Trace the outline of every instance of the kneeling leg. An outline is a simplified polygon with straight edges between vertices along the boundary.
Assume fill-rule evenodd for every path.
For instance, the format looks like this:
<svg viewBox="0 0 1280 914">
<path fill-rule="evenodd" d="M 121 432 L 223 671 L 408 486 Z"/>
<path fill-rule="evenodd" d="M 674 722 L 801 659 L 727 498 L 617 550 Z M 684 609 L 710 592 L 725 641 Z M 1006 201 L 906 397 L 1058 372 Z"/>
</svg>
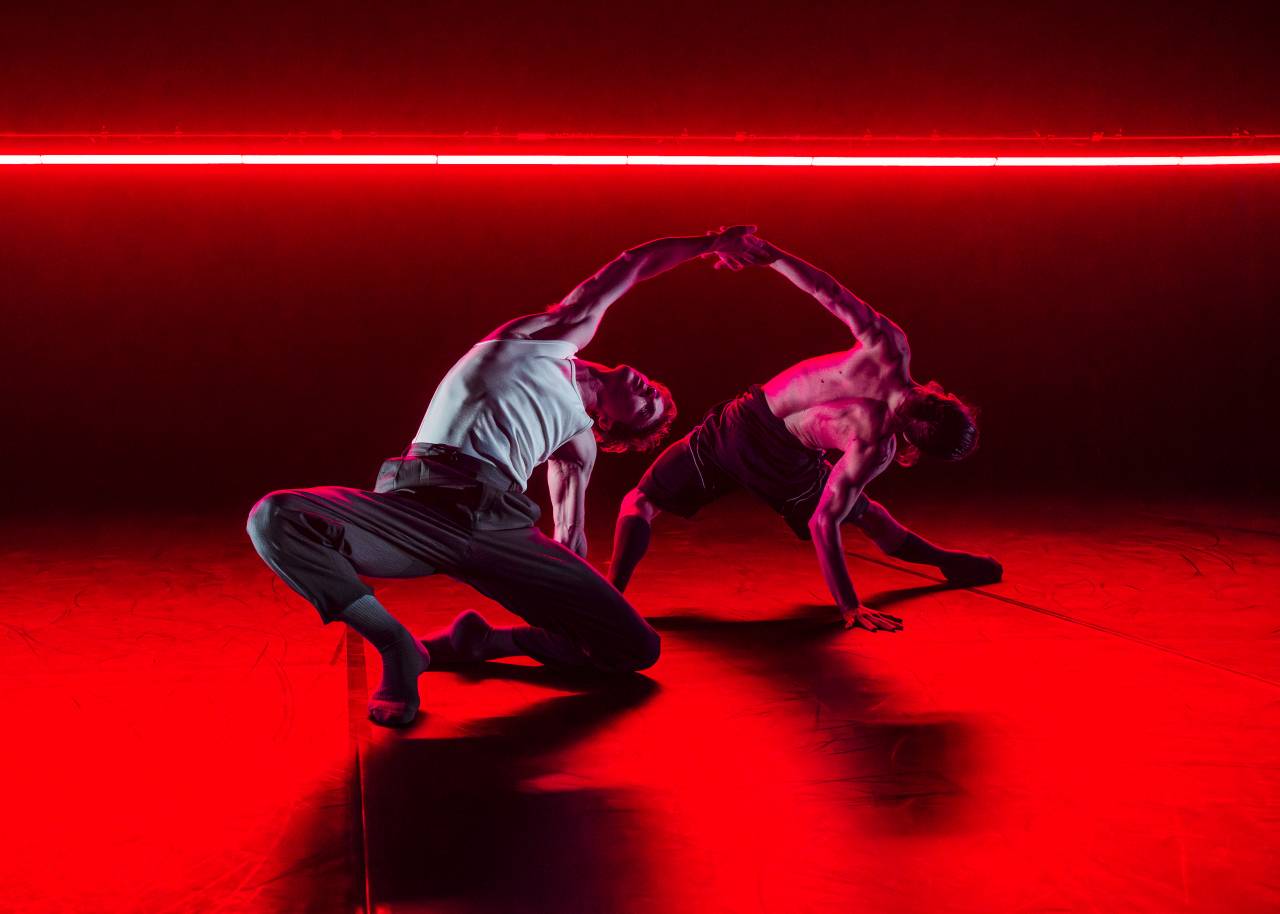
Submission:
<svg viewBox="0 0 1280 914">
<path fill-rule="evenodd" d="M 528 625 L 490 629 L 485 635 L 484 658 L 520 652 L 549 665 L 595 669 L 606 672 L 625 672 L 642 670 L 656 663 L 660 650 L 660 636 L 615 588 L 578 555 L 530 527 L 523 530 L 478 534 L 474 549 L 460 578 L 525 620 Z"/>
<path fill-rule="evenodd" d="M 382 659 L 382 678 L 369 703 L 370 719 L 382 725 L 403 725 L 413 720 L 420 704 L 417 679 L 431 661 L 428 652 L 380 602 L 360 577 L 418 577 L 432 574 L 437 564 L 447 562 L 462 540 L 461 534 L 440 519 L 399 497 L 340 487 L 274 491 L 256 504 L 248 519 L 248 534 L 261 557 L 288 585 L 314 605 L 325 622 L 337 620 L 346 623 L 374 646 Z"/>
</svg>

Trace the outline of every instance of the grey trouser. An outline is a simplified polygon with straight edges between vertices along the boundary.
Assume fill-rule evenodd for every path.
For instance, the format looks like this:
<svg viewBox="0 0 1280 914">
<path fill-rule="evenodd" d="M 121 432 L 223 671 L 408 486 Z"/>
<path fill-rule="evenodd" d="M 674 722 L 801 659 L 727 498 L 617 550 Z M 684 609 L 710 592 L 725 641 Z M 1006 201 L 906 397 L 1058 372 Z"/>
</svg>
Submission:
<svg viewBox="0 0 1280 914">
<path fill-rule="evenodd" d="M 248 532 L 260 556 L 287 584 L 316 607 L 326 624 L 354 601 L 374 591 L 359 577 L 408 578 L 444 573 L 475 588 L 529 623 L 514 630 L 517 647 L 543 663 L 618 672 L 645 669 L 657 661 L 660 637 L 613 586 L 576 554 L 541 533 L 533 524 L 539 512 L 524 495 L 504 492 L 459 473 L 457 464 L 443 465 L 423 456 L 385 463 L 377 491 L 332 487 L 274 491 L 258 502 L 249 515 Z M 396 488 L 395 474 L 405 477 L 413 471 L 414 488 Z"/>
</svg>

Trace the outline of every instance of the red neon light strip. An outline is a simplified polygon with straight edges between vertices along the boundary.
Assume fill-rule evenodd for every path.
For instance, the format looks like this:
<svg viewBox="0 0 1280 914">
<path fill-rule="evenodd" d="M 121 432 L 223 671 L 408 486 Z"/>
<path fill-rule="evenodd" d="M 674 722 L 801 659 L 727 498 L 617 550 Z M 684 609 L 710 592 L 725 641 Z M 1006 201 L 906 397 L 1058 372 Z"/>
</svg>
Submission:
<svg viewBox="0 0 1280 914">
<path fill-rule="evenodd" d="M 1280 165 L 1280 154 L 1242 155 L 1017 156 L 848 156 L 650 155 L 426 154 L 71 154 L 0 154 L 0 166 L 67 165 L 397 165 L 407 166 L 556 165 L 604 166 L 855 167 L 1138 167 Z"/>
</svg>

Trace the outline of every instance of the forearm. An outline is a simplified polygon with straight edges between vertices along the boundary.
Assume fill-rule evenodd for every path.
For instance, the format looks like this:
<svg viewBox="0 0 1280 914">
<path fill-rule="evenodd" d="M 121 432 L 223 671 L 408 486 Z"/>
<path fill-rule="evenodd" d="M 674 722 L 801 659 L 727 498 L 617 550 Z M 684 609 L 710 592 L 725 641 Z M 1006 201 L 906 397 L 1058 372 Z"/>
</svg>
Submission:
<svg viewBox="0 0 1280 914">
<path fill-rule="evenodd" d="M 557 510 L 553 503 L 553 538 L 558 542 L 568 545 L 575 535 L 585 535 L 585 517 L 571 509 L 563 509 Z"/>
<path fill-rule="evenodd" d="M 876 310 L 826 272 L 807 262 L 766 242 L 769 254 L 775 258 L 769 264 L 774 270 L 784 276 L 798 288 L 810 295 L 858 334 L 864 333 L 873 326 L 880 316 Z"/>
<path fill-rule="evenodd" d="M 810 525 L 812 538 L 821 572 L 836 605 L 843 610 L 858 607 L 859 601 L 851 577 L 848 570 L 838 523 L 834 524 L 820 521 Z"/>
<path fill-rule="evenodd" d="M 554 538 L 559 542 L 567 544 L 574 534 L 581 534 L 585 532 L 585 499 L 576 497 L 576 493 L 572 491 L 573 486 L 567 486 L 563 493 L 552 493 L 552 504 Z"/>
<path fill-rule="evenodd" d="M 632 283 L 642 281 L 667 271 L 687 261 L 708 253 L 714 249 L 716 237 L 712 235 L 695 236 L 676 236 L 657 239 L 627 250 L 614 262 L 624 264 L 631 275 Z"/>
<path fill-rule="evenodd" d="M 553 539 L 581 554 L 585 548 L 585 490 L 587 482 L 585 475 L 580 468 L 571 465 L 550 468 L 549 483 L 553 520 Z"/>
<path fill-rule="evenodd" d="M 839 291 L 842 287 L 830 274 L 769 242 L 763 242 L 764 248 L 772 259 L 769 266 L 792 282 L 796 287 L 809 294 L 817 297 Z"/>
<path fill-rule="evenodd" d="M 580 348 L 585 347 L 593 337 L 605 312 L 637 283 L 666 271 L 686 261 L 711 251 L 715 243 L 715 236 L 688 236 L 657 239 L 627 250 L 579 285 L 559 303 L 548 309 L 558 337 L 572 342 Z"/>
</svg>

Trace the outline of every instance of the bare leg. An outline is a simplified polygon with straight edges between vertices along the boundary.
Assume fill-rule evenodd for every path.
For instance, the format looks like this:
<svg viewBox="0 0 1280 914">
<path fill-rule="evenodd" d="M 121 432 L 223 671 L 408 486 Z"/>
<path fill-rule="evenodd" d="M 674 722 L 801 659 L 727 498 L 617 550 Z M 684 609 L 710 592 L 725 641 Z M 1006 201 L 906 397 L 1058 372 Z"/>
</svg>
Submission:
<svg viewBox="0 0 1280 914">
<path fill-rule="evenodd" d="M 862 515 L 855 523 L 885 554 L 911 563 L 932 565 L 938 568 L 949 582 L 961 586 L 974 586 L 998 582 L 1002 578 L 1003 567 L 993 557 L 942 548 L 918 536 L 895 519 L 882 504 L 872 500 Z"/>
</svg>

